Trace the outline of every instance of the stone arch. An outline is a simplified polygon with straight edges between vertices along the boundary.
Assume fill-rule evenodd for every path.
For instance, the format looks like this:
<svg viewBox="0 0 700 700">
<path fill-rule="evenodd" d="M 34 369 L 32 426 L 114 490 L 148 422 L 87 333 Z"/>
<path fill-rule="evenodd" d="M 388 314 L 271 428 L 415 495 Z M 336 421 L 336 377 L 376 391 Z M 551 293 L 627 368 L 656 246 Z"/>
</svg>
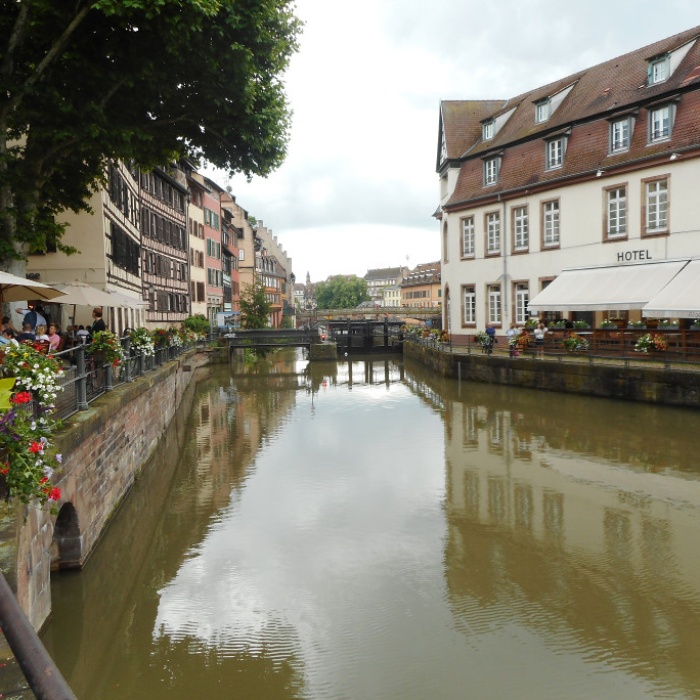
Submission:
<svg viewBox="0 0 700 700">
<path fill-rule="evenodd" d="M 65 503 L 59 511 L 54 528 L 51 556 L 51 569 L 53 570 L 81 568 L 83 563 L 83 540 L 80 531 L 78 515 L 76 510 L 72 503 Z"/>
</svg>

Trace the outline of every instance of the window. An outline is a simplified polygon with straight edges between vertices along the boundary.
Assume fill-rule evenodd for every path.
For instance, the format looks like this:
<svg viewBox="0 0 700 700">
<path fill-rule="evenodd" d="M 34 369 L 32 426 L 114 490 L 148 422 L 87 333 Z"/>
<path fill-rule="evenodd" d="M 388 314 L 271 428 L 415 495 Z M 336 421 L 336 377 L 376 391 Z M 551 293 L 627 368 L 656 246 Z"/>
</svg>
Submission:
<svg viewBox="0 0 700 700">
<path fill-rule="evenodd" d="M 500 252 L 500 216 L 499 212 L 493 212 L 486 215 L 487 255 L 498 255 Z"/>
<path fill-rule="evenodd" d="M 541 123 L 545 122 L 549 119 L 550 115 L 550 99 L 536 104 L 536 123 Z"/>
<path fill-rule="evenodd" d="M 522 325 L 527 321 L 528 315 L 529 293 L 529 285 L 526 283 L 519 283 L 515 285 L 514 293 L 515 313 L 515 323 L 518 325 Z"/>
<path fill-rule="evenodd" d="M 670 138 L 671 132 L 672 109 L 671 105 L 667 105 L 649 111 L 649 142 L 663 141 Z"/>
<path fill-rule="evenodd" d="M 623 237 L 627 236 L 627 211 L 626 190 L 625 186 L 609 188 L 606 193 L 607 203 L 607 216 L 606 237 L 609 239 Z"/>
<path fill-rule="evenodd" d="M 557 200 L 543 203 L 543 247 L 549 247 L 558 246 L 560 242 L 560 227 L 559 204 Z"/>
<path fill-rule="evenodd" d="M 630 141 L 630 118 L 625 118 L 611 122 L 610 129 L 610 152 L 613 153 L 622 152 L 629 149 Z"/>
<path fill-rule="evenodd" d="M 463 325 L 476 325 L 476 298 L 474 286 L 462 286 L 462 296 L 463 312 L 462 317 L 463 321 Z"/>
<path fill-rule="evenodd" d="M 489 285 L 487 288 L 488 308 L 487 319 L 488 323 L 500 324 L 501 320 L 501 290 L 500 285 Z"/>
<path fill-rule="evenodd" d="M 526 251 L 529 247 L 529 233 L 528 208 L 525 206 L 513 208 L 513 222 L 512 226 L 513 232 L 513 251 Z"/>
<path fill-rule="evenodd" d="M 670 74 L 670 57 L 667 55 L 649 62 L 648 73 L 648 85 L 654 85 L 666 81 Z"/>
<path fill-rule="evenodd" d="M 665 178 L 646 182 L 645 185 L 645 233 L 650 234 L 668 231 L 668 180 Z"/>
<path fill-rule="evenodd" d="M 482 139 L 487 140 L 492 139 L 495 133 L 495 122 L 492 120 L 482 125 Z"/>
<path fill-rule="evenodd" d="M 446 221 L 443 227 L 443 260 L 445 263 L 449 262 L 449 255 L 448 246 L 449 242 L 448 237 L 448 229 Z"/>
<path fill-rule="evenodd" d="M 462 257 L 473 257 L 475 254 L 475 234 L 474 217 L 471 216 L 466 218 L 462 219 Z"/>
<path fill-rule="evenodd" d="M 499 160 L 498 158 L 491 158 L 484 161 L 484 185 L 486 186 L 491 185 L 496 183 L 498 178 Z"/>
<path fill-rule="evenodd" d="M 547 169 L 553 169 L 561 167 L 563 163 L 564 147 L 564 137 L 556 139 L 547 142 L 546 147 L 546 165 Z"/>
</svg>

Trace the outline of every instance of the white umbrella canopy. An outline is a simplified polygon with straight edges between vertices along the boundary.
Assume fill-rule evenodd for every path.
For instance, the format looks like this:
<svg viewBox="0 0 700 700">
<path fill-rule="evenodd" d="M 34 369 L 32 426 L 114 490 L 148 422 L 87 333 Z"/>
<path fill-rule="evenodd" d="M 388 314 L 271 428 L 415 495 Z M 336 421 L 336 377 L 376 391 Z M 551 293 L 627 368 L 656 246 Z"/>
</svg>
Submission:
<svg viewBox="0 0 700 700">
<path fill-rule="evenodd" d="M 54 299 L 58 300 L 63 294 L 59 289 L 39 282 L 0 271 L 0 303 L 33 300 L 50 300 Z"/>
<path fill-rule="evenodd" d="M 56 303 L 78 306 L 92 306 L 96 307 L 109 306 L 118 306 L 120 305 L 108 292 L 95 288 L 83 283 L 75 282 L 68 284 L 58 283 L 53 286 L 65 296 L 55 299 Z"/>
</svg>

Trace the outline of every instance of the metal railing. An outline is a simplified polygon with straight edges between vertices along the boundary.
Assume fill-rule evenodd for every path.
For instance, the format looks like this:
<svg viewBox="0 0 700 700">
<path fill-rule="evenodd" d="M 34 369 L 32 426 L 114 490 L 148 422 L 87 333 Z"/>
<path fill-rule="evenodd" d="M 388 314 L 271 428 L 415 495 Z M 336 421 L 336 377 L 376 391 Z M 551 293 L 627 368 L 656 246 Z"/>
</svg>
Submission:
<svg viewBox="0 0 700 700">
<path fill-rule="evenodd" d="M 573 329 L 586 343 L 569 352 L 563 345 L 563 339 L 573 331 L 566 329 L 551 329 L 547 334 L 541 357 L 551 360 L 587 362 L 600 364 L 621 363 L 625 366 L 650 363 L 660 365 L 668 369 L 674 366 L 681 368 L 695 368 L 700 362 L 700 330 L 681 330 L 674 328 L 648 329 Z M 470 335 L 464 343 L 441 342 L 433 335 L 425 338 L 407 334 L 406 339 L 428 347 L 452 353 L 504 356 L 511 354 L 507 338 L 499 337 L 497 343 L 490 348 L 485 348 Z M 666 349 L 643 352 L 636 349 L 639 338 L 649 333 L 662 336 L 667 344 Z M 517 357 L 538 357 L 537 349 L 533 341 L 527 346 L 518 350 Z"/>
<path fill-rule="evenodd" d="M 178 356 L 190 347 L 183 345 L 156 349 L 153 355 L 145 355 L 129 345 L 131 339 L 127 336 L 120 339 L 126 359 L 119 365 L 114 367 L 109 363 L 98 361 L 86 352 L 87 346 L 82 343 L 53 355 L 63 365 L 64 375 L 60 383 L 62 390 L 58 393 L 54 415 L 57 419 L 66 419 L 81 410 L 86 410 L 91 402 L 118 386 L 128 383 Z"/>
</svg>

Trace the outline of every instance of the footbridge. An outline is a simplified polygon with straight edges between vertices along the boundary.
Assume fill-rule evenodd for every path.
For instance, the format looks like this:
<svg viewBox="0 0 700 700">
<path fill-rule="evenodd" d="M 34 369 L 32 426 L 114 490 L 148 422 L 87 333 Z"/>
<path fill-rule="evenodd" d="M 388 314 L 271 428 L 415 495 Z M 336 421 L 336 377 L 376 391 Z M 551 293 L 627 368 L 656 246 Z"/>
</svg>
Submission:
<svg viewBox="0 0 700 700">
<path fill-rule="evenodd" d="M 238 329 L 227 336 L 227 342 L 229 349 L 251 348 L 308 347 L 322 341 L 318 329 L 264 329 L 248 330 Z"/>
</svg>

